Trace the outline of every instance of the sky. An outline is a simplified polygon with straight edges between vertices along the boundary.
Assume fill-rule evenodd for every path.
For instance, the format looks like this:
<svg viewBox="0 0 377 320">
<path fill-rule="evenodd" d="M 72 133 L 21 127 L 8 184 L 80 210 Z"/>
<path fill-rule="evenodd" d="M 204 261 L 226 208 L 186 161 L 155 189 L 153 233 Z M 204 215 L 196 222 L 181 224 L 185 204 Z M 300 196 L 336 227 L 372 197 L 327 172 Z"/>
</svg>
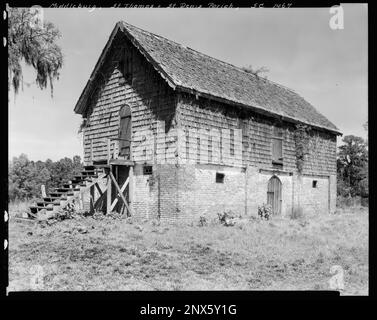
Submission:
<svg viewBox="0 0 377 320">
<path fill-rule="evenodd" d="M 32 160 L 58 160 L 64 157 L 82 156 L 82 141 L 78 131 L 82 117 L 74 113 L 73 109 L 116 23 L 121 20 L 162 36 L 239 67 L 251 65 L 255 68 L 264 66 L 269 69 L 267 78 L 292 89 L 302 96 L 339 128 L 343 135 L 352 134 L 366 138 L 367 134 L 362 125 L 368 120 L 368 48 L 367 5 L 357 4 L 343 4 L 344 14 L 344 29 L 332 30 L 329 25 L 331 15 L 328 8 L 250 9 L 246 8 L 220 9 L 199 8 L 193 9 L 148 9 L 104 8 L 89 9 L 65 8 L 44 8 L 43 15 L 45 20 L 54 23 L 62 35 L 58 42 L 63 51 L 64 61 L 59 80 L 54 83 L 54 94 L 52 98 L 49 89 L 41 91 L 35 84 L 36 75 L 32 68 L 24 66 L 24 87 L 17 96 L 9 91 L 9 159 L 24 152 Z"/>
</svg>

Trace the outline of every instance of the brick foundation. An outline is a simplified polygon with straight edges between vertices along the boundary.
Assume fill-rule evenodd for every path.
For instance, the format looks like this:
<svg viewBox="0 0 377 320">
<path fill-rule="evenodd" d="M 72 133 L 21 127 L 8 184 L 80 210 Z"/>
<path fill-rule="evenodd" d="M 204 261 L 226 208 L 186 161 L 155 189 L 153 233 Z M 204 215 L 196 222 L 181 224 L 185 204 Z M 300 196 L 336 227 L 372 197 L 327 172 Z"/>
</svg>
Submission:
<svg viewBox="0 0 377 320">
<path fill-rule="evenodd" d="M 224 166 L 191 164 L 180 165 L 174 164 L 153 165 L 153 175 L 143 175 L 142 165 L 135 166 L 134 175 L 134 192 L 132 205 L 137 216 L 147 218 L 159 218 L 163 220 L 176 220 L 197 221 L 200 216 L 214 216 L 229 209 L 238 215 L 257 216 L 258 206 L 267 203 L 267 185 L 272 176 L 276 175 L 282 183 L 282 203 L 281 216 L 289 217 L 295 208 L 301 207 L 305 215 L 318 214 L 326 214 L 335 210 L 335 199 L 333 195 L 336 182 L 335 176 L 304 176 L 300 178 L 293 172 L 275 172 L 267 170 L 261 170 L 255 167 L 237 168 Z M 216 182 L 216 173 L 224 174 L 223 184 Z M 312 182 L 316 181 L 314 188 Z"/>
</svg>

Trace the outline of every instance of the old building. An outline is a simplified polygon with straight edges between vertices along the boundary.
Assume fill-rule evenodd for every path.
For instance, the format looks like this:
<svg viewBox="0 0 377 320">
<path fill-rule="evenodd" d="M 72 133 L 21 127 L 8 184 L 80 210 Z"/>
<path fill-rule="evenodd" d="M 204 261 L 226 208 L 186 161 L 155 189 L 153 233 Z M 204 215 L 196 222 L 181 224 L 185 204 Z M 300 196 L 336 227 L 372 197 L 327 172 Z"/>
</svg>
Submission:
<svg viewBox="0 0 377 320">
<path fill-rule="evenodd" d="M 228 209 L 241 214 L 256 215 L 258 207 L 264 203 L 271 204 L 275 214 L 288 216 L 301 207 L 305 213 L 326 213 L 335 211 L 336 191 L 336 141 L 339 130 L 310 104 L 292 90 L 231 65 L 159 36 L 123 22 L 118 21 L 74 109 L 84 120 L 83 139 L 85 164 L 110 167 L 120 186 L 127 180 L 126 198 L 134 215 L 167 219 L 191 219 L 207 214 L 214 214 Z M 116 194 L 115 188 L 110 197 L 112 202 Z"/>
</svg>

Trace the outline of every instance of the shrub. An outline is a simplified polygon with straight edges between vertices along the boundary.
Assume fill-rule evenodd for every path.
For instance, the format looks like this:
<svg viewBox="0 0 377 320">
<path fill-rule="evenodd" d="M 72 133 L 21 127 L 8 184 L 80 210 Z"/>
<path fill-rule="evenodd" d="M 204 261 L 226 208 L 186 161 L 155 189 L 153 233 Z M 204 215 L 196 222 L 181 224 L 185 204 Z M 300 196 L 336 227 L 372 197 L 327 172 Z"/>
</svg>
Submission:
<svg viewBox="0 0 377 320">
<path fill-rule="evenodd" d="M 369 197 L 362 197 L 361 200 L 361 206 L 365 207 L 369 207 Z"/>
<path fill-rule="evenodd" d="M 76 212 L 75 204 L 73 203 L 68 203 L 58 211 L 56 215 L 57 219 L 60 220 L 71 219 L 72 217 Z"/>
<path fill-rule="evenodd" d="M 201 216 L 200 215 L 199 224 L 200 227 L 207 226 L 207 221 L 205 217 Z"/>
<path fill-rule="evenodd" d="M 363 198 L 358 196 L 352 197 L 337 196 L 337 207 L 344 209 L 347 208 L 357 207 L 364 206 L 368 206 L 368 198 Z"/>
<path fill-rule="evenodd" d="M 267 204 L 263 204 L 260 206 L 258 206 L 258 216 L 263 220 L 269 220 L 271 218 L 272 214 L 272 209 L 271 205 Z"/>
<path fill-rule="evenodd" d="M 219 222 L 225 226 L 232 226 L 236 223 L 234 222 L 235 214 L 230 210 L 229 210 L 222 213 L 218 213 Z"/>
</svg>

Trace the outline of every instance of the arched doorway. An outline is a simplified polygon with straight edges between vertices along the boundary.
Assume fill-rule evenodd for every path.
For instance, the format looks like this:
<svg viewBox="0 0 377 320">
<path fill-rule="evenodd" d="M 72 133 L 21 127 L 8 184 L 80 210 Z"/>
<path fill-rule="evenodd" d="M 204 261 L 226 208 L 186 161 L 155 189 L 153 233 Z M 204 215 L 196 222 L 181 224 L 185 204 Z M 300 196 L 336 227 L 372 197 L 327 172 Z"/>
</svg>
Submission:
<svg viewBox="0 0 377 320">
<path fill-rule="evenodd" d="M 120 115 L 119 136 L 120 140 L 119 141 L 119 156 L 124 157 L 127 159 L 130 159 L 130 154 L 131 132 L 131 110 L 129 105 L 124 105 L 120 110 Z"/>
<path fill-rule="evenodd" d="M 280 180 L 277 176 L 273 176 L 269 181 L 268 183 L 267 192 L 267 204 L 271 205 L 273 214 L 277 215 L 281 213 L 281 208 L 282 198 L 281 193 L 282 195 L 282 184 Z"/>
</svg>

